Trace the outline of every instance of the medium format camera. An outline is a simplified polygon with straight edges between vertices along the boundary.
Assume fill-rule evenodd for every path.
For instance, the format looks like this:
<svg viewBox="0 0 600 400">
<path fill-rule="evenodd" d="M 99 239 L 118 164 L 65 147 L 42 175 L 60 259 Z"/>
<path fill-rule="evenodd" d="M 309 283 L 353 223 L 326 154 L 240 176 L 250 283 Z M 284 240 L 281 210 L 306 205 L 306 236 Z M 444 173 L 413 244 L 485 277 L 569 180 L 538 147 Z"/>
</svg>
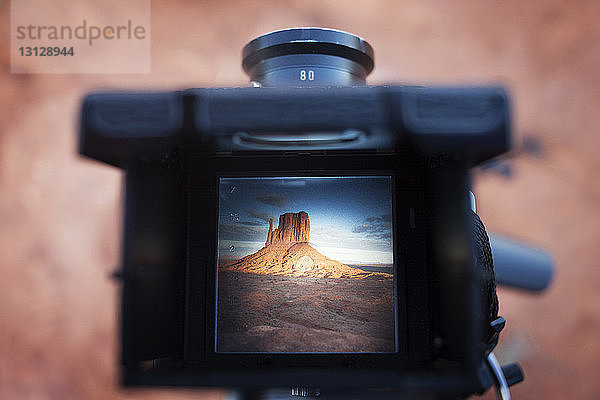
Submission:
<svg viewBox="0 0 600 400">
<path fill-rule="evenodd" d="M 510 149 L 509 102 L 501 87 L 437 88 L 411 86 L 366 86 L 366 77 L 374 67 L 373 50 L 365 40 L 345 32 L 316 28 L 298 28 L 269 33 L 250 42 L 243 50 L 243 67 L 251 79 L 250 87 L 193 89 L 172 92 L 98 93 L 86 96 L 81 113 L 80 154 L 125 170 L 125 216 L 121 268 L 114 274 L 122 281 L 121 316 L 121 381 L 128 386 L 211 386 L 243 389 L 247 393 L 268 388 L 288 388 L 289 395 L 378 398 L 420 395 L 465 396 L 484 391 L 494 383 L 505 388 L 523 377 L 515 364 L 501 370 L 491 352 L 505 321 L 499 316 L 490 248 L 485 230 L 472 209 L 468 169 Z"/>
</svg>

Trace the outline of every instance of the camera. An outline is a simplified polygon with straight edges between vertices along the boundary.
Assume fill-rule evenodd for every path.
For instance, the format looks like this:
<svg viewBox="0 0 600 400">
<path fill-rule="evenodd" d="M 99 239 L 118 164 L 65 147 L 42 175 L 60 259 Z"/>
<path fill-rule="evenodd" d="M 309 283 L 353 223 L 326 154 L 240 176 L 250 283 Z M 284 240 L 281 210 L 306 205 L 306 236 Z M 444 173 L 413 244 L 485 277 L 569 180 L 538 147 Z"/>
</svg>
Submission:
<svg viewBox="0 0 600 400">
<path fill-rule="evenodd" d="M 80 154 L 125 170 L 125 212 L 121 267 L 114 273 L 121 283 L 121 380 L 127 386 L 209 386 L 246 389 L 290 388 L 292 395 L 338 396 L 361 393 L 367 398 L 408 396 L 425 393 L 458 397 L 482 392 L 504 378 L 504 387 L 523 378 L 516 364 L 501 370 L 491 352 L 505 321 L 498 314 L 490 247 L 484 227 L 473 211 L 468 169 L 507 151 L 510 146 L 509 100 L 503 88 L 494 87 L 366 86 L 366 78 L 374 66 L 374 51 L 366 41 L 347 32 L 318 28 L 296 28 L 269 33 L 252 40 L 244 49 L 242 66 L 251 79 L 249 87 L 192 89 L 168 92 L 106 92 L 87 95 L 81 109 Z"/>
</svg>

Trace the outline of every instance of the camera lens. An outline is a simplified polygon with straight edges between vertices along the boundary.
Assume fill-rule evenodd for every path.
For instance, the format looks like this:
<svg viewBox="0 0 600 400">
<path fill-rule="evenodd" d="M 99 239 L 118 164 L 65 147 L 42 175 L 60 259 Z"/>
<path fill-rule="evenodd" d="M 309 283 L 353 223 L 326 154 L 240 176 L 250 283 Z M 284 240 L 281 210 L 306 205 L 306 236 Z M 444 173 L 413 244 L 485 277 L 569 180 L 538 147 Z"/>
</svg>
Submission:
<svg viewBox="0 0 600 400">
<path fill-rule="evenodd" d="M 348 86 L 365 85 L 367 76 L 374 68 L 374 55 L 372 47 L 363 39 L 349 33 L 337 30 L 320 28 L 294 28 L 269 33 L 258 37 L 250 42 L 244 47 L 242 55 L 242 65 L 244 70 L 253 82 L 257 82 L 264 86 Z"/>
</svg>

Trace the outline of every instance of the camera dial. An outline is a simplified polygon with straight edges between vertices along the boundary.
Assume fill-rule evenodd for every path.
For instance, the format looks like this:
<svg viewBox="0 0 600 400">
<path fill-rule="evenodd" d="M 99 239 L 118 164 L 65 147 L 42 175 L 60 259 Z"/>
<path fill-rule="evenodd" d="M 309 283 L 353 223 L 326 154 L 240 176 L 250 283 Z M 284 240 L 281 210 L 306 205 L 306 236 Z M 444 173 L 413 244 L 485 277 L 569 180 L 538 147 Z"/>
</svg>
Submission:
<svg viewBox="0 0 600 400">
<path fill-rule="evenodd" d="M 364 39 L 349 33 L 333 29 L 317 28 L 294 28 L 271 32 L 255 38 L 244 47 L 242 54 L 242 66 L 254 86 L 281 86 L 285 87 L 322 86 L 360 86 L 366 84 L 366 77 L 374 69 L 374 53 L 372 48 Z"/>
</svg>

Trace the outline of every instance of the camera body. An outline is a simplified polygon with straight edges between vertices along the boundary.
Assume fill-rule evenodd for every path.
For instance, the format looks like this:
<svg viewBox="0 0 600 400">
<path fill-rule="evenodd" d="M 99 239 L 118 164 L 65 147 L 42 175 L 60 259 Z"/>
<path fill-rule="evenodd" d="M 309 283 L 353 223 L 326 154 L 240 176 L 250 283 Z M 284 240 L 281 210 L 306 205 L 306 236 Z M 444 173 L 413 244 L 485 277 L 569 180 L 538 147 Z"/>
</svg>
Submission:
<svg viewBox="0 0 600 400">
<path fill-rule="evenodd" d="M 281 42 L 251 42 L 244 52 L 245 68 L 263 87 L 194 89 L 156 93 L 99 93 L 86 96 L 81 113 L 80 154 L 125 170 L 125 220 L 121 268 L 116 273 L 122 284 L 121 315 L 121 359 L 123 384 L 134 386 L 211 386 L 249 388 L 300 387 L 350 391 L 386 388 L 404 393 L 428 391 L 463 394 L 477 393 L 490 386 L 492 378 L 485 364 L 490 349 L 488 307 L 484 300 L 485 283 L 474 259 L 468 168 L 508 151 L 510 140 L 509 102 L 502 88 L 435 88 L 408 86 L 359 86 L 356 81 L 370 72 L 367 48 L 362 42 L 341 42 L 338 31 L 316 32 L 329 38 L 294 40 L 285 32 L 274 38 Z M 345 304 L 340 314 L 351 313 L 369 301 L 360 288 L 371 286 L 373 297 L 384 284 L 391 303 L 375 324 L 372 333 L 385 325 L 390 346 L 381 348 L 368 344 L 335 348 L 317 345 L 333 338 L 332 328 L 317 327 L 307 349 L 296 339 L 274 335 L 270 321 L 282 316 L 272 307 L 257 316 L 243 316 L 258 301 L 244 302 L 250 278 L 268 282 L 252 289 L 262 295 L 277 288 L 313 296 L 316 285 L 350 282 L 359 294 L 357 302 L 349 304 L 346 291 L 302 320 L 327 319 L 334 305 Z M 365 210 L 373 203 L 385 197 L 388 248 L 390 272 L 385 276 L 376 269 L 348 270 L 349 262 L 319 264 L 315 246 L 296 224 L 311 224 L 311 238 L 319 233 L 319 211 L 337 215 L 356 199 Z M 284 238 L 283 226 L 292 221 L 297 237 L 291 240 L 310 256 L 288 270 L 278 269 L 255 273 L 256 257 L 248 251 L 238 257 L 247 264 L 226 260 L 226 250 L 253 224 L 235 225 L 249 216 L 248 204 L 277 204 L 277 199 L 264 197 L 273 183 L 282 184 L 291 216 L 281 215 L 276 231 L 270 223 L 261 256 L 274 246 L 273 237 Z M 314 84 L 334 59 L 336 70 L 350 71 L 341 84 L 321 85 Z M 247 324 L 262 320 L 259 345 L 249 345 Z M 376 309 L 368 309 L 365 319 L 347 329 L 363 329 L 373 322 Z M 307 308 L 338 286 L 318 286 L 321 296 L 309 297 Z M 297 56 L 318 53 L 329 59 L 298 63 Z M 284 76 L 301 81 L 299 85 L 278 87 Z M 225 329 L 232 309 L 239 325 Z M 287 333 L 304 329 L 296 318 L 291 326 Z M 356 235 L 371 229 L 366 226 L 350 229 Z M 316 211 L 293 208 L 294 200 Z M 227 203 L 239 208 L 239 214 L 228 209 Z M 345 274 L 362 277 L 354 283 Z M 235 190 L 244 192 L 234 202 Z M 326 43 L 315 50 L 314 43 Z"/>
</svg>

